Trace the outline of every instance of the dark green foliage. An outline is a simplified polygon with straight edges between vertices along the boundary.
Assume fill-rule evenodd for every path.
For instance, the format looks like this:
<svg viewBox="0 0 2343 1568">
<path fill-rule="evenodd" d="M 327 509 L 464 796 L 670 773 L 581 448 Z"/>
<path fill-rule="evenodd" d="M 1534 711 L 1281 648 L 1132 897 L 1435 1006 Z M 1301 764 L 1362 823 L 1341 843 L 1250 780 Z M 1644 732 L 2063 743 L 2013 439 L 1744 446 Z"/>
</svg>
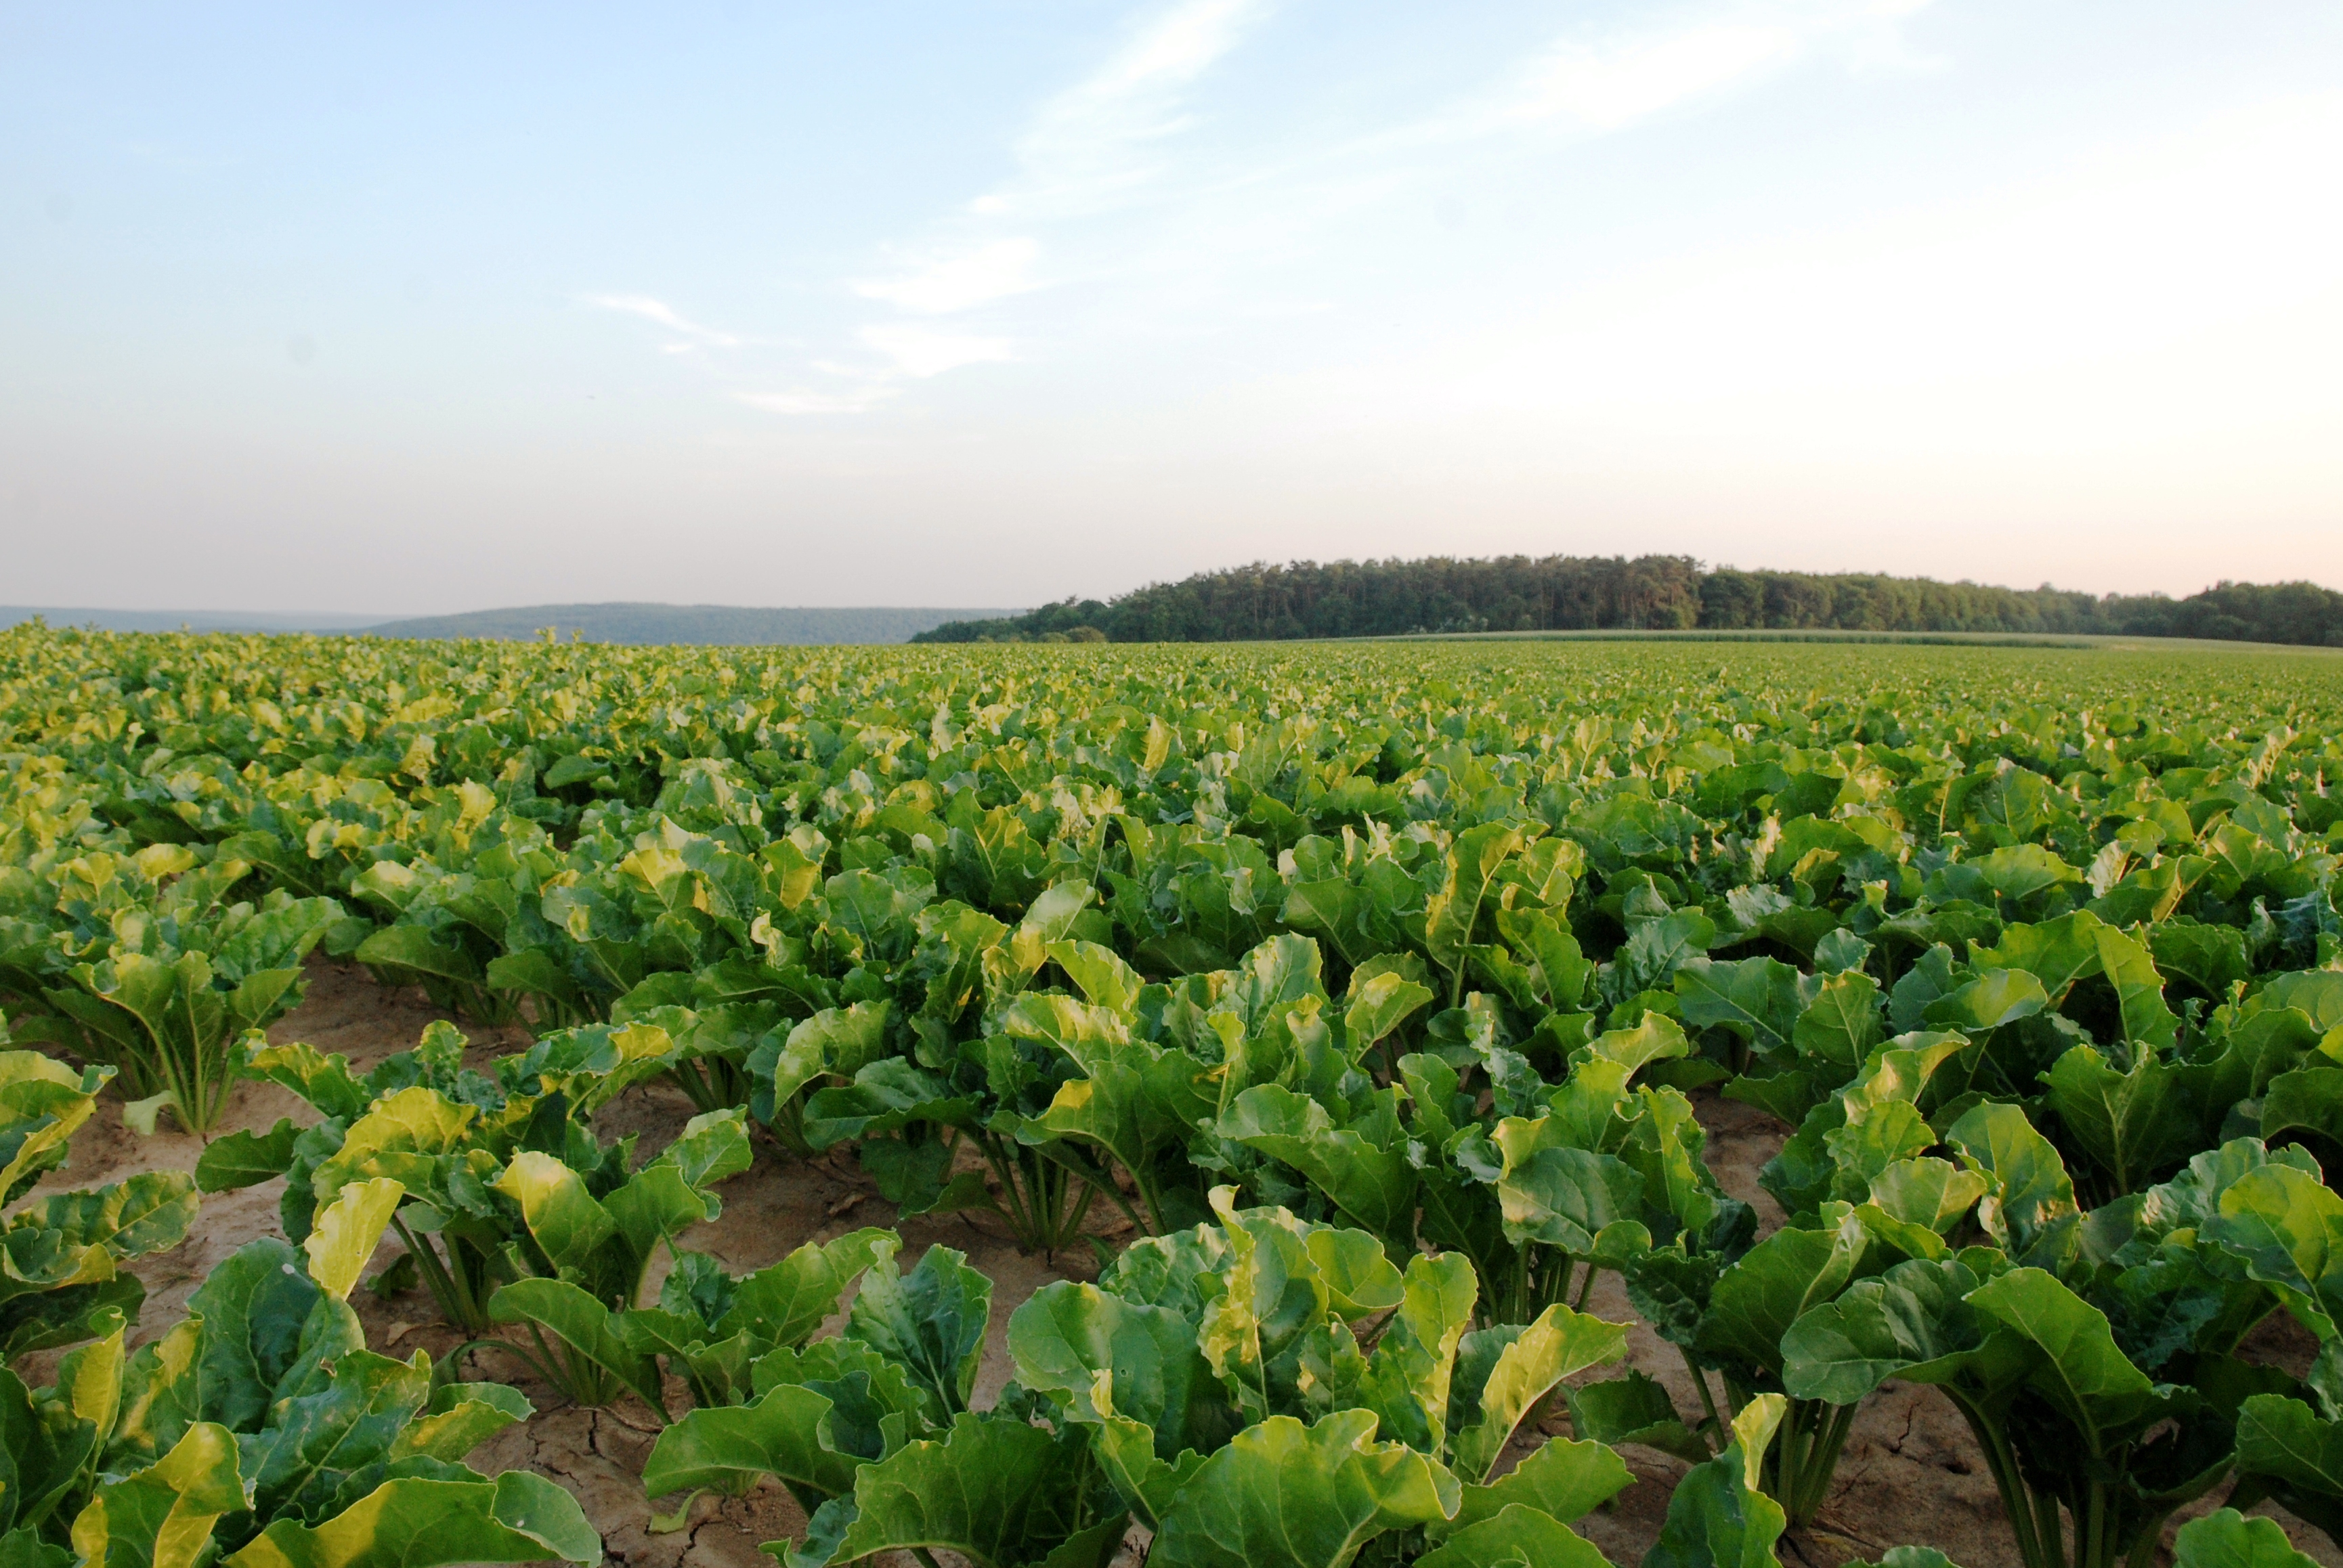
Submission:
<svg viewBox="0 0 2343 1568">
<path fill-rule="evenodd" d="M 913 642 L 1081 640 L 1094 631 L 1115 642 L 1250 640 L 1492 631 L 1741 629 L 2139 635 L 2334 646 L 2343 643 L 2343 595 L 2308 582 L 2220 585 L 2183 599 L 2006 588 L 1868 574 L 1818 574 L 1704 567 L 1688 557 L 1582 558 L 1556 556 L 1251 564 L 1141 588 L 1106 601 L 1070 599 L 1016 616 L 950 621 L 910 636 Z"/>
</svg>

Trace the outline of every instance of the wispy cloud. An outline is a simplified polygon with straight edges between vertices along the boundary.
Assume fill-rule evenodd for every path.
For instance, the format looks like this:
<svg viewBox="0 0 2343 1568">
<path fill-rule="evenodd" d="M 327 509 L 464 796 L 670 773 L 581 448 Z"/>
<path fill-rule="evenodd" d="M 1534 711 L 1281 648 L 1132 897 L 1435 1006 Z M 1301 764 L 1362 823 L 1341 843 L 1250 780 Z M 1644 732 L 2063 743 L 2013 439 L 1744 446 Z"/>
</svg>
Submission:
<svg viewBox="0 0 2343 1568">
<path fill-rule="evenodd" d="M 1021 176 L 970 203 L 969 211 L 985 216 L 1021 214 L 1063 215 L 1111 203 L 1150 179 L 1161 166 L 1154 147 L 1193 124 L 1185 108 L 1185 90 L 1236 45 L 1245 30 L 1272 9 L 1266 0 L 1182 0 L 1151 15 L 1127 43 L 1088 78 L 1043 104 L 1018 145 Z"/>
<path fill-rule="evenodd" d="M 1896 23 L 1925 8 L 1931 0 L 1775 0 L 1715 8 L 1607 35 L 1567 34 L 1495 85 L 1464 114 L 1446 117 L 1447 127 L 1474 134 L 1555 120 L 1596 132 L 1609 132 L 1780 68 L 1828 45 L 1843 45 L 1852 63 L 1918 63 L 1897 37 Z"/>
<path fill-rule="evenodd" d="M 860 339 L 867 347 L 889 357 L 904 375 L 922 379 L 971 364 L 1005 361 L 1013 357 L 1013 345 L 1007 338 L 940 330 L 911 324 L 871 326 L 861 330 Z"/>
<path fill-rule="evenodd" d="M 652 297 L 630 295 L 581 295 L 582 302 L 604 309 L 638 316 L 708 347 L 738 347 L 743 340 L 736 336 L 702 326 L 691 320 L 664 302 Z"/>
<path fill-rule="evenodd" d="M 857 282 L 852 286 L 857 294 L 921 314 L 949 314 L 1019 294 L 1033 286 L 1031 270 L 1041 251 L 1038 243 L 1028 236 L 998 240 L 935 259 L 897 276 Z"/>
<path fill-rule="evenodd" d="M 1795 57 L 1800 40 L 1790 28 L 1725 24 L 1623 41 L 1604 48 L 1574 43 L 1562 44 L 1527 72 L 1523 92 L 1504 112 L 1509 120 L 1526 122 L 1564 117 L 1595 130 L 1615 129 Z"/>
</svg>

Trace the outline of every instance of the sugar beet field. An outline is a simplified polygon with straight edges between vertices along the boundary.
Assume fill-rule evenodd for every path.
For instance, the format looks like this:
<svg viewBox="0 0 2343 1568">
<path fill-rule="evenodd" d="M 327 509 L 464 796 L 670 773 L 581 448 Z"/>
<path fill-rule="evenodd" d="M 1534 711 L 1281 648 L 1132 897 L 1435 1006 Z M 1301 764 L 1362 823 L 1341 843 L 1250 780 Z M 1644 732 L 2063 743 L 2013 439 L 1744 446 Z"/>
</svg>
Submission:
<svg viewBox="0 0 2343 1568">
<path fill-rule="evenodd" d="M 0 632 L 0 1568 L 386 1568 L 538 1561 L 1086 1568 L 1837 1567 L 2289 1568 L 2343 1562 L 2343 661 L 2326 654 L 1697 643 L 729 649 L 74 633 Z"/>
</svg>

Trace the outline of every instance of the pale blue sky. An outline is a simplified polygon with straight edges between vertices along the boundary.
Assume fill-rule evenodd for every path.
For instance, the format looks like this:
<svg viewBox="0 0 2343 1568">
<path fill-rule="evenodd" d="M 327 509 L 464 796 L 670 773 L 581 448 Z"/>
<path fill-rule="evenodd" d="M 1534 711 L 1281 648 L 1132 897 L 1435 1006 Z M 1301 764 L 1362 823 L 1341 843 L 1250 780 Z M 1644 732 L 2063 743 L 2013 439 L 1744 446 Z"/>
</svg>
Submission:
<svg viewBox="0 0 2343 1568">
<path fill-rule="evenodd" d="M 1371 0 L 343 6 L 0 4 L 0 597 L 17 603 L 403 613 L 615 598 L 774 604 L 1028 604 L 1258 558 L 1673 550 L 1734 563 L 2189 592 L 2216 578 L 2343 576 L 2343 5 L 2001 0 L 1708 0 L 1639 5 Z"/>
</svg>

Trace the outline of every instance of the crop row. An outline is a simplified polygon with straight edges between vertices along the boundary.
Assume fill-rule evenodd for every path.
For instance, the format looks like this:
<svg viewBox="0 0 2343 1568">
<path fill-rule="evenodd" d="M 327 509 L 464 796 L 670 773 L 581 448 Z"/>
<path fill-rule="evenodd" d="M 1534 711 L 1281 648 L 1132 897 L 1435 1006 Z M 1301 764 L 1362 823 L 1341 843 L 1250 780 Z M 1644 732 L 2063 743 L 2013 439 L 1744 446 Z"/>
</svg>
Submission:
<svg viewBox="0 0 2343 1568">
<path fill-rule="evenodd" d="M 2256 664 L 2096 668 L 2089 704 L 2014 687 L 2004 655 L 1801 653 L 1730 688 L 1684 653 L 1403 668 L 1393 656 L 835 656 L 85 638 L 18 632 L 0 639 L 11 794 L 0 817 L 0 979 L 18 1036 L 118 1071 L 136 1115 L 209 1130 L 238 1076 L 258 1072 L 302 1094 L 318 1120 L 214 1141 L 196 1175 L 212 1190 L 286 1175 L 288 1242 L 370 1201 L 453 1325 L 514 1345 L 562 1395 L 590 1403 L 689 1385 L 646 1477 L 655 1493 L 780 1477 L 815 1520 L 793 1562 L 945 1545 L 987 1563 L 1101 1562 L 1135 1516 L 1161 1563 L 1544 1562 L 1593 1550 L 1565 1526 L 1626 1477 L 1604 1443 L 1641 1442 L 1686 1457 L 1661 1558 L 1748 1562 L 1822 1504 L 1857 1405 L 1887 1377 L 1938 1385 L 1976 1432 L 2028 1568 L 2146 1561 L 2170 1514 L 2226 1484 L 2330 1529 L 2343 1515 L 2343 1374 L 2328 1257 L 2343 1217 L 2320 1163 L 2343 1155 L 2343 1004 L 2331 693 Z M 1011 1321 L 1018 1382 L 990 1412 L 966 1408 L 990 1286 L 940 1248 L 901 1273 L 880 1232 L 797 1253 L 742 1280 L 684 1251 L 653 1302 L 647 1271 L 746 1162 L 752 1131 L 799 1153 L 848 1145 L 901 1213 L 990 1208 L 1037 1250 L 1071 1246 L 1103 1203 L 1141 1233 L 1093 1285 L 1052 1285 Z M 537 1043 L 478 1074 L 447 1031 L 370 1072 L 253 1033 L 299 996 L 301 957 L 321 944 L 484 1022 L 525 1021 Z M 1707 1172 L 1694 1092 L 1761 1106 L 1792 1134 L 1763 1178 L 1785 1221 L 1770 1233 Z M 1697 1409 L 1638 1373 L 1564 1388 L 1622 1343 L 1583 1306 L 1604 1271 L 1686 1362 Z M 596 1140 L 593 1112 L 649 1079 L 679 1084 L 703 1113 L 655 1160 Z M 2248 1332 L 2283 1309 L 2325 1347 L 2303 1380 L 2239 1355 Z M 2284 1552 L 2274 1529 L 2224 1515 L 2183 1529 L 2187 1551 Z M 1577 1432 L 1496 1476 L 1523 1415 L 1561 1398 Z M 846 1334 L 809 1339 L 859 1277 Z"/>
</svg>

